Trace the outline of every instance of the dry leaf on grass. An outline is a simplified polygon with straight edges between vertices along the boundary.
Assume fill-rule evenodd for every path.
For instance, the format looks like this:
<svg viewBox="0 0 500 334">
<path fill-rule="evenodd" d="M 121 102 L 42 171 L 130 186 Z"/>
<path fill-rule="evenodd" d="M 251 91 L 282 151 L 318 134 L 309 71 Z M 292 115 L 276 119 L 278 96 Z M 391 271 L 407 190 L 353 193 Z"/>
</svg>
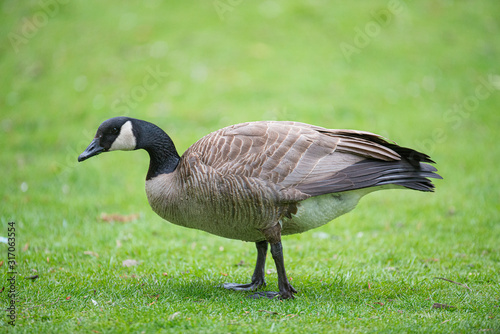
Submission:
<svg viewBox="0 0 500 334">
<path fill-rule="evenodd" d="M 134 221 L 138 219 L 140 215 L 138 214 L 123 215 L 119 214 L 113 214 L 101 213 L 100 218 L 101 221 L 108 222 L 122 222 L 122 223 Z"/>
</svg>

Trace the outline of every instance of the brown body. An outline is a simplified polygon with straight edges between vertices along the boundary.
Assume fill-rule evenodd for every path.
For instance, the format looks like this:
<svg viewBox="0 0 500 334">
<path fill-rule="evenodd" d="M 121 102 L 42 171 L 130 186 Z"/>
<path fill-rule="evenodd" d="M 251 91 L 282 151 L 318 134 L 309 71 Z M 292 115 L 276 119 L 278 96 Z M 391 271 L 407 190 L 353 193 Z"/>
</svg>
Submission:
<svg viewBox="0 0 500 334">
<path fill-rule="evenodd" d="M 160 175 L 146 182 L 146 192 L 151 206 L 156 213 L 174 224 L 203 230 L 223 237 L 248 241 L 266 240 L 262 231 L 280 223 L 282 235 L 303 232 L 322 225 L 353 209 L 363 195 L 386 186 L 363 183 L 363 174 L 347 180 L 346 169 L 366 159 L 388 162 L 401 162 L 401 155 L 381 144 L 382 140 L 376 135 L 364 132 L 341 130 L 330 130 L 302 123 L 288 122 L 255 122 L 240 124 L 221 129 L 204 137 L 191 146 L 181 157 L 178 168 L 172 173 Z"/>
</svg>

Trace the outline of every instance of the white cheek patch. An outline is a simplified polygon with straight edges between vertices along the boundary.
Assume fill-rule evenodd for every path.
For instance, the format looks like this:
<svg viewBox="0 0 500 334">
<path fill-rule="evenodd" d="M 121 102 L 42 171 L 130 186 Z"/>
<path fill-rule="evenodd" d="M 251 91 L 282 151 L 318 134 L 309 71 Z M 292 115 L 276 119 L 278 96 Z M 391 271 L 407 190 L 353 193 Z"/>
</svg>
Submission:
<svg viewBox="0 0 500 334">
<path fill-rule="evenodd" d="M 133 133 L 132 129 L 132 125 L 131 121 L 128 121 L 122 125 L 119 136 L 115 140 L 109 149 L 110 151 L 115 150 L 134 150 L 136 147 L 136 139 Z"/>
</svg>

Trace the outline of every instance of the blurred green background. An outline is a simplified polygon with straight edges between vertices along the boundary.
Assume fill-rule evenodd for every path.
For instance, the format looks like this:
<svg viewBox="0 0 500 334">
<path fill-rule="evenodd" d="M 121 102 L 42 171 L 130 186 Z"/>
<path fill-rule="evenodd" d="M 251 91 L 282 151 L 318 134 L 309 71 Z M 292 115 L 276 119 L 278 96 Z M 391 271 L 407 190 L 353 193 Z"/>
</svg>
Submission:
<svg viewBox="0 0 500 334">
<path fill-rule="evenodd" d="M 345 244 L 317 245 L 312 233 L 288 237 L 290 257 L 295 259 L 296 279 L 305 282 L 308 278 L 299 265 L 314 266 L 316 252 L 345 247 L 370 248 L 381 230 L 391 231 L 400 238 L 377 251 L 397 253 L 400 247 L 413 256 L 430 258 L 464 253 L 490 255 L 485 265 L 498 286 L 499 256 L 500 162 L 499 138 L 500 114 L 500 4 L 496 1 L 419 1 L 385 0 L 352 2 L 319 0 L 297 1 L 252 1 L 226 0 L 185 2 L 151 0 L 139 2 L 97 1 L 4 1 L 0 5 L 0 98 L 1 220 L 3 237 L 9 221 L 17 222 L 20 270 L 50 271 L 49 256 L 58 268 L 80 263 L 73 271 L 79 281 L 82 270 L 91 273 L 98 269 L 82 253 L 88 249 L 100 253 L 99 264 L 114 267 L 111 259 L 140 258 L 144 248 L 153 248 L 150 271 L 163 262 L 162 255 L 175 260 L 173 266 L 198 266 L 202 273 L 239 260 L 238 253 L 245 252 L 249 262 L 253 262 L 253 246 L 166 224 L 149 209 L 144 191 L 144 179 L 149 161 L 145 152 L 105 154 L 79 165 L 75 160 L 90 142 L 100 122 L 120 114 L 147 120 L 163 128 L 173 139 L 180 153 L 208 132 L 239 122 L 261 120 L 294 120 L 327 127 L 370 131 L 431 155 L 445 180 L 436 182 L 437 192 L 431 195 L 412 192 L 380 192 L 363 200 L 356 211 L 321 229 L 330 235 L 344 235 Z M 98 217 L 103 212 L 125 214 L 140 213 L 140 220 L 124 225 L 102 225 Z M 189 246 L 193 242 L 232 252 L 203 260 Z M 44 291 L 51 288 L 40 280 L 38 288 L 20 286 L 26 304 L 31 302 L 27 291 Z M 358 244 L 345 235 L 358 235 L 360 231 L 373 231 L 373 238 Z M 253 263 L 238 273 L 243 281 L 251 272 Z M 66 321 L 65 315 L 55 314 L 50 321 Z M 117 247 L 115 240 L 129 240 L 129 246 Z M 27 315 L 23 321 L 38 323 Z M 405 228 L 395 232 L 398 223 Z"/>
</svg>

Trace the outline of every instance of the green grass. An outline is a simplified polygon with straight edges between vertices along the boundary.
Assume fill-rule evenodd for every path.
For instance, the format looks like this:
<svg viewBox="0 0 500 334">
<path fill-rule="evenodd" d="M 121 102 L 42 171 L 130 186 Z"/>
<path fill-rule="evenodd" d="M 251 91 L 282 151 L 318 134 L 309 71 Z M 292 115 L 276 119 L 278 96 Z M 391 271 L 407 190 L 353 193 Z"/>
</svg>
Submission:
<svg viewBox="0 0 500 334">
<path fill-rule="evenodd" d="M 149 1 L 141 3 L 71 1 L 66 4 L 52 3 L 47 21 L 38 1 L 3 1 L 0 28 L 0 93 L 1 236 L 7 237 L 8 221 L 16 222 L 17 316 L 15 328 L 7 324 L 8 318 L 1 316 L 1 331 L 36 333 L 75 332 L 89 333 L 142 332 L 228 333 L 295 332 L 383 332 L 500 333 L 500 180 L 498 176 L 500 109 L 500 13 L 497 1 L 376 1 L 352 3 L 337 1 L 219 1 L 233 6 L 220 17 L 212 1 L 194 3 Z M 248 282 L 256 257 L 254 244 L 224 239 L 165 223 L 150 210 L 143 190 L 148 161 L 146 152 L 122 152 L 102 155 L 79 165 L 76 161 L 103 120 L 122 114 L 152 121 L 168 132 L 181 152 L 206 133 L 234 123 L 263 119 L 295 120 L 333 128 L 347 128 L 371 131 L 431 154 L 444 178 L 433 195 L 409 191 L 386 191 L 367 196 L 354 211 L 317 230 L 283 238 L 287 270 L 298 293 L 295 301 L 247 300 L 246 294 L 217 288 L 223 282 Z M 0 244 L 3 263 L 0 269 L 2 308 L 8 307 L 7 245 Z M 140 214 L 139 219 L 126 223 L 105 223 L 98 218 L 101 213 Z M 357 34 L 377 21 L 384 23 L 363 42 Z M 341 51 L 342 42 L 360 48 L 347 59 Z M 267 274 L 268 290 L 277 289 L 276 273 Z M 401 4 L 396 15 L 383 16 L 390 3 Z M 138 260 L 138 266 L 123 267 L 123 260 Z M 434 309 L 433 303 L 448 304 L 454 308 Z M 466 284 L 468 288 L 435 277 Z M 161 72 L 153 81 L 150 72 Z M 24 279 L 37 274 L 39 279 Z"/>
</svg>

